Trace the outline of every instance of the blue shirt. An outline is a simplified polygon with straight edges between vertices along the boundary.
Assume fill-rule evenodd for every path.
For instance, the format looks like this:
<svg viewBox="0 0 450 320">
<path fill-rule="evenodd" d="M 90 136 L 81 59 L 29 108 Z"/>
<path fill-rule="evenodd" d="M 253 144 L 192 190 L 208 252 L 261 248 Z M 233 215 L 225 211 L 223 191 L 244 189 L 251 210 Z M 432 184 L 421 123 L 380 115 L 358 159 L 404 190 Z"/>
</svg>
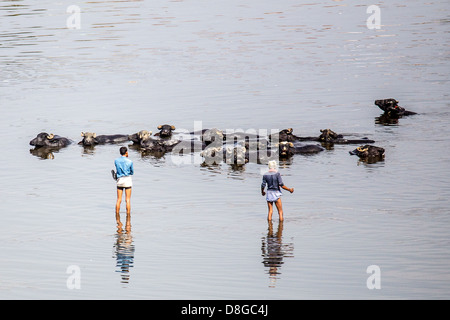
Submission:
<svg viewBox="0 0 450 320">
<path fill-rule="evenodd" d="M 131 160 L 124 156 L 122 156 L 114 160 L 116 169 L 117 177 L 118 178 L 126 176 L 129 176 L 134 174 L 133 163 Z"/>
<path fill-rule="evenodd" d="M 280 191 L 279 187 L 284 185 L 281 176 L 279 172 L 270 171 L 263 175 L 263 177 L 261 187 L 263 190 L 265 187 L 267 183 L 267 189 L 270 190 L 275 190 Z"/>
</svg>

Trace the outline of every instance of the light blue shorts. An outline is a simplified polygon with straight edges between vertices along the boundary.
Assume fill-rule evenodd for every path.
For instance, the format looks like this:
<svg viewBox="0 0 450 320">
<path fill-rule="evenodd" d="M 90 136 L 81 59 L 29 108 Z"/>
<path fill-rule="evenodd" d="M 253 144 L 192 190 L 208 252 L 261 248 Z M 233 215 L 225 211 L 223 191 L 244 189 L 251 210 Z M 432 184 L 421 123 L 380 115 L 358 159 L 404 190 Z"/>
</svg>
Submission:
<svg viewBox="0 0 450 320">
<path fill-rule="evenodd" d="M 267 190 L 266 196 L 266 200 L 269 202 L 276 202 L 282 195 L 281 191 L 275 190 Z"/>
</svg>

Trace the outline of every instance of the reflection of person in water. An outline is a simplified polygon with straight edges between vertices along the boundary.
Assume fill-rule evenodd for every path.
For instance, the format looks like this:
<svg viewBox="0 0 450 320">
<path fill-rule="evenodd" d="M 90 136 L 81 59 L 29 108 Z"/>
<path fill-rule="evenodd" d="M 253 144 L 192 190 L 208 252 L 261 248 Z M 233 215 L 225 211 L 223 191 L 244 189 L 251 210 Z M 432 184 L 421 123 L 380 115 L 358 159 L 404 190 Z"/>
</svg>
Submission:
<svg viewBox="0 0 450 320">
<path fill-rule="evenodd" d="M 114 246 L 114 258 L 116 258 L 116 265 L 117 269 L 116 272 L 121 272 L 121 283 L 128 283 L 130 276 L 129 272 L 131 267 L 133 267 L 135 247 L 134 246 L 130 229 L 127 233 L 117 232 L 116 237 L 116 242 Z"/>
<path fill-rule="evenodd" d="M 279 269 L 283 263 L 283 257 L 293 257 L 293 243 L 283 244 L 282 242 L 283 222 L 280 220 L 276 234 L 274 234 L 273 229 L 273 225 L 272 221 L 268 221 L 268 230 L 267 237 L 262 237 L 262 245 L 261 247 L 263 259 L 262 264 L 263 262 L 264 266 L 269 268 L 268 274 L 272 284 L 269 286 L 274 287 L 277 276 L 282 273 L 279 270 Z"/>
</svg>

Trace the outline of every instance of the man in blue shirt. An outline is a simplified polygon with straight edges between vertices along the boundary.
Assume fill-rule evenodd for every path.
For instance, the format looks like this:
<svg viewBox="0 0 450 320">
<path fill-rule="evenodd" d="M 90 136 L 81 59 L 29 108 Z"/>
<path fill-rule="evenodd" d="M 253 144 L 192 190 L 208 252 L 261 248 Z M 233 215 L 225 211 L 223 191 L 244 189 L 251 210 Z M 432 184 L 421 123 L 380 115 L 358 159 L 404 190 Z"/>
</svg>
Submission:
<svg viewBox="0 0 450 320">
<path fill-rule="evenodd" d="M 120 214 L 119 212 L 123 194 L 123 190 L 125 189 L 126 201 L 126 211 L 127 215 L 126 224 L 126 230 L 130 230 L 131 226 L 130 221 L 131 204 L 130 201 L 131 197 L 132 179 L 131 177 L 134 173 L 133 163 L 128 157 L 128 151 L 126 147 L 121 147 L 120 150 L 121 157 L 118 158 L 114 161 L 116 169 L 117 191 L 116 214 L 116 219 L 119 232 L 122 230 L 122 224 L 120 220 Z"/>
</svg>

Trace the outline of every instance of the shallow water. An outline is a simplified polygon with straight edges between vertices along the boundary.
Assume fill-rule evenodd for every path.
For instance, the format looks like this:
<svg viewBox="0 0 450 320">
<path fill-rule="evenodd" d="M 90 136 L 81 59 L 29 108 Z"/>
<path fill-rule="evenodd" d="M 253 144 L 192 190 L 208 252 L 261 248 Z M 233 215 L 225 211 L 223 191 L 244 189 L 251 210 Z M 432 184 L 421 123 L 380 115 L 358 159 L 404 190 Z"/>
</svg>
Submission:
<svg viewBox="0 0 450 320">
<path fill-rule="evenodd" d="M 3 1 L 0 5 L 0 104 L 2 109 L 0 146 L 3 151 L 1 199 L 3 253 L 0 262 L 0 298 L 17 299 L 412 299 L 420 298 L 443 299 L 450 298 L 449 173 L 448 131 L 449 105 L 449 10 L 448 1 L 392 1 L 380 3 L 381 30 L 366 28 L 368 1 L 230 1 L 109 1 L 81 2 L 81 29 L 66 28 L 68 2 Z M 250 163 L 237 170 L 226 164 L 202 167 L 199 154 L 181 157 L 169 154 L 159 158 L 130 149 L 135 168 L 131 233 L 117 234 L 114 216 L 115 186 L 109 172 L 118 153 L 118 145 L 106 145 L 87 150 L 78 145 L 81 130 L 105 134 L 130 134 L 145 129 L 155 132 L 158 124 L 175 124 L 177 131 L 205 128 L 270 130 L 292 127 L 296 135 L 315 136 L 324 128 L 374 140 L 386 150 L 386 160 L 368 165 L 347 153 L 357 146 L 339 145 L 313 156 L 297 156 L 279 165 L 285 184 L 296 189 L 294 194 L 283 193 L 285 222 L 266 222 L 266 204 L 259 191 L 264 166 Z M 29 143 L 41 130 L 68 137 L 75 142 L 46 160 L 31 154 Z M 382 110 L 373 104 L 374 100 L 394 97 L 407 109 L 420 113 L 388 126 L 375 123 Z M 374 264 L 380 267 L 381 289 L 368 290 L 366 268 Z M 80 289 L 69 289 L 67 268 L 73 265 L 80 269 Z"/>
</svg>

